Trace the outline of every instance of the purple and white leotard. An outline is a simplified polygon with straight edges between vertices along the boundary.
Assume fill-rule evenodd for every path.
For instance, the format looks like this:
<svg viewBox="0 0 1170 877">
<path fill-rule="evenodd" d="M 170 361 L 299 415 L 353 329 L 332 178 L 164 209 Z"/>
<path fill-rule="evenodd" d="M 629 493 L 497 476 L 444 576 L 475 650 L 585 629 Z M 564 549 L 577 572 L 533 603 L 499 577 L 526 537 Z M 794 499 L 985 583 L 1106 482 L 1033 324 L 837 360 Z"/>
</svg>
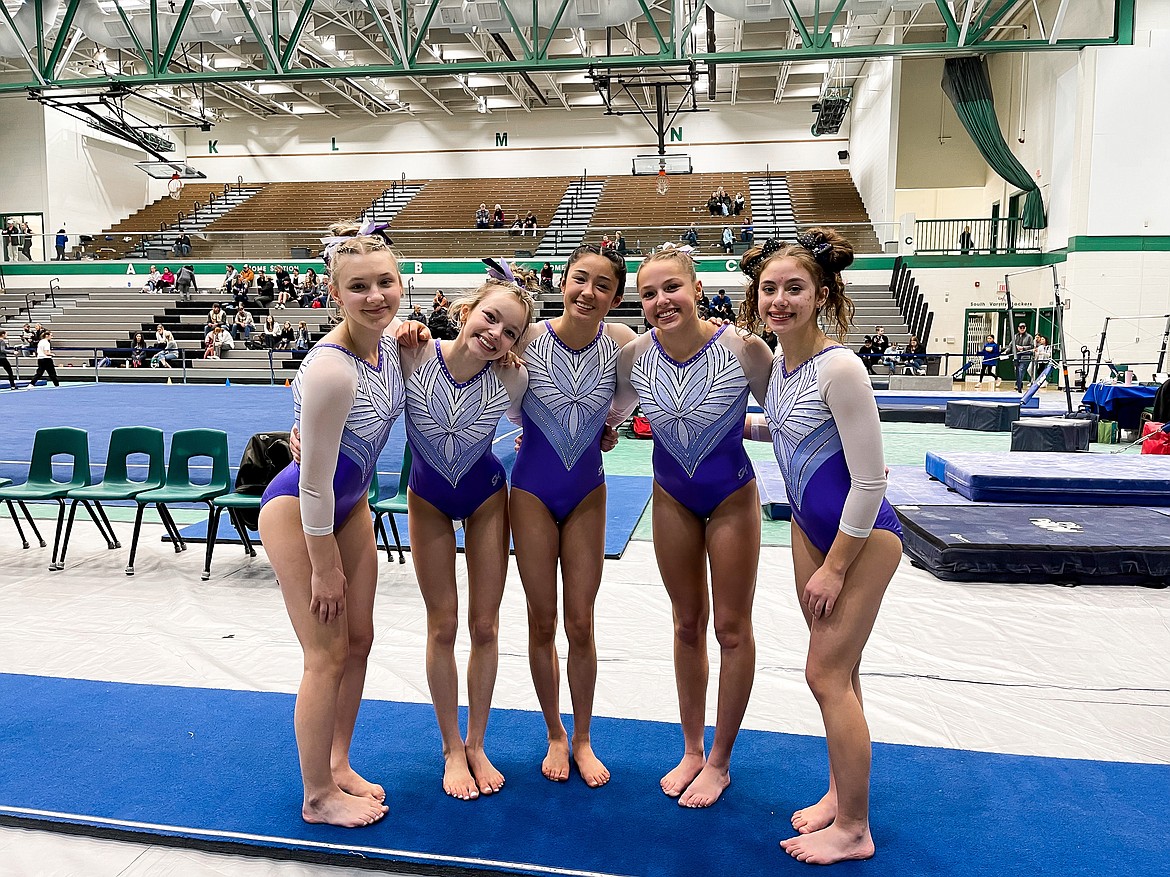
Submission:
<svg viewBox="0 0 1170 877">
<path fill-rule="evenodd" d="M 825 349 L 789 373 L 785 369 L 782 354 L 776 358 L 764 406 L 770 432 L 792 510 L 792 518 L 816 548 L 827 555 L 838 531 L 860 538 L 867 537 L 874 528 L 888 530 L 901 537 L 902 531 L 894 510 L 884 498 L 886 480 L 878 412 L 868 375 L 860 358 L 847 348 L 835 346 Z"/>
</svg>

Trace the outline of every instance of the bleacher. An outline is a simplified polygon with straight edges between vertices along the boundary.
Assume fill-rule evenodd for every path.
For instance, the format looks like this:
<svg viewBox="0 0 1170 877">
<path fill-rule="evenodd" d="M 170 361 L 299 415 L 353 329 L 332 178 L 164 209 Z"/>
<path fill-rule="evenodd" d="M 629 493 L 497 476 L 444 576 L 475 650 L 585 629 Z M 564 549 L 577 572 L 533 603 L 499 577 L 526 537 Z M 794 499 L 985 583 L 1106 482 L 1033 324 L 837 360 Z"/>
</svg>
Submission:
<svg viewBox="0 0 1170 877">
<path fill-rule="evenodd" d="M 802 227 L 814 223 L 825 225 L 854 224 L 841 230 L 852 243 L 856 253 L 880 253 L 882 249 L 872 226 L 863 202 L 848 171 L 844 169 L 784 172 L 798 223 Z"/>
</svg>

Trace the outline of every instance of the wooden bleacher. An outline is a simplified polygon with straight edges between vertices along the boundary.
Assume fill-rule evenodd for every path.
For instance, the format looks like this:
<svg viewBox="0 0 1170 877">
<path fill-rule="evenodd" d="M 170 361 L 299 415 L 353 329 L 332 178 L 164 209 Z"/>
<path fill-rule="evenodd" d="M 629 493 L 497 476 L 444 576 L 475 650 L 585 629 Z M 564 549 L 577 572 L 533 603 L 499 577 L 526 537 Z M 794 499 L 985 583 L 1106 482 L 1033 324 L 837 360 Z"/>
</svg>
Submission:
<svg viewBox="0 0 1170 877">
<path fill-rule="evenodd" d="M 865 225 L 842 228 L 843 233 L 850 239 L 857 253 L 878 253 L 882 251 L 862 200 L 848 171 L 843 169 L 810 171 L 784 171 L 798 224 L 803 227 L 815 223 L 825 225 L 856 223 Z"/>
<path fill-rule="evenodd" d="M 751 213 L 751 205 L 748 184 L 749 172 L 722 172 L 672 175 L 668 177 L 669 189 L 662 197 L 656 193 L 657 178 L 653 176 L 610 176 L 590 224 L 594 231 L 590 236 L 591 243 L 599 240 L 602 234 L 622 230 L 629 247 L 646 251 L 668 240 L 677 242 L 684 228 L 694 221 L 697 225 L 700 251 L 706 253 L 719 253 L 723 225 L 730 225 L 738 240 L 738 228 L 744 216 Z M 739 216 L 711 216 L 706 204 L 711 195 L 720 185 L 733 197 L 741 191 L 747 201 L 744 212 Z M 642 230 L 638 227 L 667 226 L 672 230 Z"/>
<path fill-rule="evenodd" d="M 489 255 L 511 256 L 516 250 L 535 250 L 573 177 L 533 177 L 516 178 L 435 179 L 430 181 L 398 214 L 391 224 L 390 231 L 398 251 L 411 258 L 477 258 Z M 537 237 L 509 235 L 506 229 L 474 229 L 475 213 L 480 203 L 486 203 L 490 212 L 498 202 L 504 210 L 506 227 L 518 213 L 522 220 L 528 211 L 534 212 L 538 219 Z"/>
<path fill-rule="evenodd" d="M 87 249 L 103 258 L 121 258 L 138 245 L 143 235 L 158 234 L 164 224 L 169 226 L 177 223 L 179 214 L 189 215 L 197 203 L 202 206 L 207 206 L 210 196 L 221 197 L 225 186 L 220 183 L 185 183 L 178 199 L 165 196 L 151 203 L 97 235 Z M 163 235 L 169 240 L 174 238 L 175 233 L 167 232 Z M 261 188 L 266 184 L 248 184 L 254 188 Z M 125 237 L 133 238 L 126 242 Z"/>
</svg>

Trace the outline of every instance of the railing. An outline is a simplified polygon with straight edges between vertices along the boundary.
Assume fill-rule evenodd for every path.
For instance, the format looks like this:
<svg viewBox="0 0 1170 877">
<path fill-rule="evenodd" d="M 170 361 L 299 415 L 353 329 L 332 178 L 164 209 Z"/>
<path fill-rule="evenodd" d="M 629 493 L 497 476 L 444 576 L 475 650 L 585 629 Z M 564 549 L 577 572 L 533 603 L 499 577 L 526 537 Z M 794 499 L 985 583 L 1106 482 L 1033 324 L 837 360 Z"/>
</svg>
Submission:
<svg viewBox="0 0 1170 877">
<path fill-rule="evenodd" d="M 93 382 L 117 380 L 119 375 L 124 377 L 129 368 L 119 363 L 130 362 L 135 351 L 130 347 L 103 346 L 54 346 L 54 360 L 57 368 L 72 367 L 72 361 L 85 360 L 84 365 L 93 369 Z M 147 347 L 142 356 L 142 366 L 132 370 L 151 374 L 159 381 L 166 379 L 183 384 L 198 382 L 200 370 L 189 367 L 189 362 L 201 358 L 192 351 L 178 350 L 177 364 L 166 367 L 151 368 L 150 360 L 161 351 L 158 347 Z M 35 371 L 36 354 L 21 345 L 8 348 L 16 380 L 21 380 L 21 360 L 31 360 L 28 370 Z M 275 369 L 275 350 L 268 349 L 268 385 L 278 385 L 278 379 Z M 73 379 L 74 375 L 64 375 L 61 380 Z M 220 361 L 230 368 L 230 359 Z"/>
<path fill-rule="evenodd" d="M 1002 217 L 996 218 L 962 219 L 935 219 L 917 220 L 915 224 L 916 249 L 917 253 L 981 254 L 1038 252 L 1042 250 L 1042 230 L 1025 228 L 1021 217 Z"/>
</svg>

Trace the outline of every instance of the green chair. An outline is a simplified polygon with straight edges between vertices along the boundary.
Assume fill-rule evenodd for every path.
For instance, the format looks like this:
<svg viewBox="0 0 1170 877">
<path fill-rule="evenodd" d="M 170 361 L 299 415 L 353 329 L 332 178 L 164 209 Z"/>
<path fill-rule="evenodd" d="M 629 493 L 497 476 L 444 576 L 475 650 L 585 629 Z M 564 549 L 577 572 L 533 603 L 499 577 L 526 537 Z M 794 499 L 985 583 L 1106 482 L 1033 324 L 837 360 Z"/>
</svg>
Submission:
<svg viewBox="0 0 1170 877">
<path fill-rule="evenodd" d="M 256 552 L 248 529 L 239 516 L 240 511 L 260 509 L 262 495 L 233 492 L 212 499 L 212 512 L 209 518 L 204 569 L 202 573 L 202 580 L 207 581 L 210 577 L 211 562 L 217 539 L 219 522 L 223 511 L 228 510 L 229 519 L 239 535 L 243 544 L 245 553 L 251 557 L 256 557 Z"/>
<path fill-rule="evenodd" d="M 166 505 L 176 503 L 205 503 L 208 507 L 208 525 L 210 529 L 214 498 L 230 492 L 230 471 L 226 432 L 210 429 L 190 429 L 174 432 L 171 441 L 171 448 L 165 481 L 162 487 L 144 491 L 134 497 L 137 507 L 132 542 L 125 574 L 134 575 L 134 562 L 144 509 L 148 505 L 154 504 L 173 542 L 176 553 L 186 550 L 187 546 Z M 201 457 L 210 457 L 212 470 L 209 482 L 204 483 L 191 481 L 190 460 Z"/>
<path fill-rule="evenodd" d="M 92 484 L 92 477 L 89 462 L 88 437 L 85 430 L 71 427 L 50 427 L 40 429 L 35 433 L 28 479 L 23 484 L 0 487 L 0 501 L 6 502 L 25 549 L 29 547 L 13 506 L 18 504 L 42 547 L 46 545 L 26 506 L 27 501 L 56 501 L 59 507 L 56 533 L 50 569 L 57 569 L 57 555 L 64 523 L 65 499 L 70 490 Z M 53 476 L 53 457 L 70 457 L 71 470 L 70 481 L 56 481 Z M 102 530 L 102 525 L 95 516 L 95 524 Z M 103 531 L 109 543 L 109 536 Z"/>
<path fill-rule="evenodd" d="M 400 537 L 394 517 L 395 514 L 407 515 L 407 494 L 412 458 L 410 446 L 405 444 L 397 493 L 385 499 L 371 497 L 371 507 L 374 513 L 376 536 L 380 534 L 387 553 L 388 560 L 392 561 L 391 550 L 381 516 L 386 515 L 393 533 L 400 564 L 405 562 Z M 373 485 L 377 484 L 376 477 Z"/>
<path fill-rule="evenodd" d="M 94 518 L 94 506 L 109 535 L 107 542 L 110 549 L 121 547 L 102 505 L 102 501 L 129 501 L 144 491 L 162 487 L 165 477 L 164 432 L 154 427 L 132 426 L 115 428 L 111 433 L 104 476 L 101 482 L 69 491 L 70 508 L 62 547 L 56 568 L 63 570 L 77 504 L 82 503 Z M 129 478 L 129 457 L 143 454 L 147 459 L 148 470 L 144 479 L 138 480 Z"/>
</svg>

